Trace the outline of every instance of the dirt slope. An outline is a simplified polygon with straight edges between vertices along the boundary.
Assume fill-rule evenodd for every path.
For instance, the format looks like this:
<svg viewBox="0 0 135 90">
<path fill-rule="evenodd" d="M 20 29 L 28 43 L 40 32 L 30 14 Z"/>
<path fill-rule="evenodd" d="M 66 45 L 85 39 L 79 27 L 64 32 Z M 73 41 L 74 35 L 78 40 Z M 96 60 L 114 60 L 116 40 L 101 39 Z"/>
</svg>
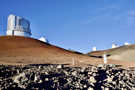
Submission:
<svg viewBox="0 0 135 90">
<path fill-rule="evenodd" d="M 105 53 L 108 55 L 109 59 L 117 60 L 128 61 L 135 61 L 135 45 L 125 45 L 127 46 L 123 46 L 112 49 L 105 50 L 92 52 L 88 53 L 88 55 L 95 57 L 100 57 Z"/>
<path fill-rule="evenodd" d="M 11 65 L 20 64 L 68 64 L 73 65 L 73 61 L 74 61 L 74 65 L 79 66 L 80 64 L 80 66 L 88 64 L 96 65 L 99 64 L 103 64 L 103 59 L 101 58 L 90 57 L 87 55 L 82 54 L 75 52 L 66 50 L 62 48 L 52 45 L 48 44 L 32 38 L 21 37 L 17 36 L 0 36 L 0 64 L 13 64 Z M 135 63 L 131 61 L 132 62 L 126 61 L 122 61 L 110 59 L 109 61 L 108 59 L 108 64 L 117 64 L 125 66 L 135 66 Z"/>
<path fill-rule="evenodd" d="M 102 60 L 94 59 L 96 58 L 91 58 L 87 56 L 82 54 L 78 54 L 74 52 L 69 51 L 55 46 L 51 45 L 48 44 L 35 39 L 23 37 L 13 36 L 1 36 L 0 39 L 0 64 L 22 64 L 36 64 L 41 63 L 39 64 L 49 63 L 54 64 L 58 63 L 63 64 L 69 64 L 73 63 L 73 59 L 75 62 L 75 64 L 80 63 L 93 64 L 102 63 Z"/>
</svg>

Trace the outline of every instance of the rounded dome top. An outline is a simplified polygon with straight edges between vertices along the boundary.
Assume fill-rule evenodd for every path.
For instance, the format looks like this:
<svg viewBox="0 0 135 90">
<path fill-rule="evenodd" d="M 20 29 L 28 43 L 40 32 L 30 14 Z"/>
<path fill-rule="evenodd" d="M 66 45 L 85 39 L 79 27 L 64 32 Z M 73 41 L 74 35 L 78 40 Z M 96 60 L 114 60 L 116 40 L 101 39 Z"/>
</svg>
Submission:
<svg viewBox="0 0 135 90">
<path fill-rule="evenodd" d="M 44 42 L 49 43 L 49 42 L 46 38 L 42 36 L 42 37 L 39 38 L 39 40 Z"/>
</svg>

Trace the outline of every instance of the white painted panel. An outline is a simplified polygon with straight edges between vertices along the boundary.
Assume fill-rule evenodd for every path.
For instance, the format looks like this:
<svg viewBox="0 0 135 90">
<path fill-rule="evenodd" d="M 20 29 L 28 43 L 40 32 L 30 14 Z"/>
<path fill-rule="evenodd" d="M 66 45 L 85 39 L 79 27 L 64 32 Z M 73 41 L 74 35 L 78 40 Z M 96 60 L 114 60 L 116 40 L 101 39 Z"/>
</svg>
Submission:
<svg viewBox="0 0 135 90">
<path fill-rule="evenodd" d="M 30 34 L 26 33 L 26 32 L 14 31 L 14 35 L 17 36 L 21 36 L 30 37 Z"/>
</svg>

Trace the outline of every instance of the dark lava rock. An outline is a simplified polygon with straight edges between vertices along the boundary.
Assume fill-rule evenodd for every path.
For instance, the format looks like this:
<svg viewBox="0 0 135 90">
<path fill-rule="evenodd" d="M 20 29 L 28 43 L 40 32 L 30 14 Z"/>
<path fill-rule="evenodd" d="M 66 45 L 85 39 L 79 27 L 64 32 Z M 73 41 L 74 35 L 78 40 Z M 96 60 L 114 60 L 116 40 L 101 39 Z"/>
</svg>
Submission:
<svg viewBox="0 0 135 90">
<path fill-rule="evenodd" d="M 78 90 L 134 90 L 135 88 L 135 68 L 133 68 L 123 69 L 114 65 L 109 65 L 91 66 L 93 65 L 86 67 L 69 67 L 62 65 L 48 65 L 40 64 L 36 64 L 34 65 L 20 66 L 0 65 L 0 89 L 3 90 L 7 89 L 14 90 L 12 89 L 21 90 L 28 89 L 45 90 L 75 90 L 73 89 Z"/>
</svg>

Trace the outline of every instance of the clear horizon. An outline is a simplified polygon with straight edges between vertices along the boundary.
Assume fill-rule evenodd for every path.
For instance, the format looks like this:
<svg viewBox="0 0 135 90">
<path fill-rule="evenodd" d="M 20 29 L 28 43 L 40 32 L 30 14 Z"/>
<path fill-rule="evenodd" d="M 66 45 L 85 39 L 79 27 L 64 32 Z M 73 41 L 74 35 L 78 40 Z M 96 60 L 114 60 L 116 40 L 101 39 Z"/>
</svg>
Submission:
<svg viewBox="0 0 135 90">
<path fill-rule="evenodd" d="M 41 37 L 41 36 L 45 36 L 49 41 L 52 44 L 66 49 L 70 49 L 81 52 L 86 53 L 92 50 L 92 47 L 95 46 L 97 47 L 97 50 L 101 50 L 111 48 L 112 43 L 116 43 L 118 45 L 122 45 L 126 42 L 133 44 L 135 43 L 134 37 L 135 31 L 135 4 L 134 6 L 135 1 L 133 0 L 127 1 L 129 0 L 19 0 L 1 0 L 0 7 L 1 14 L 0 15 L 0 35 L 5 35 L 6 30 L 7 26 L 7 18 L 9 14 L 14 14 L 18 16 L 21 16 L 25 18 L 30 21 L 31 25 L 32 37 L 37 39 Z"/>
</svg>

